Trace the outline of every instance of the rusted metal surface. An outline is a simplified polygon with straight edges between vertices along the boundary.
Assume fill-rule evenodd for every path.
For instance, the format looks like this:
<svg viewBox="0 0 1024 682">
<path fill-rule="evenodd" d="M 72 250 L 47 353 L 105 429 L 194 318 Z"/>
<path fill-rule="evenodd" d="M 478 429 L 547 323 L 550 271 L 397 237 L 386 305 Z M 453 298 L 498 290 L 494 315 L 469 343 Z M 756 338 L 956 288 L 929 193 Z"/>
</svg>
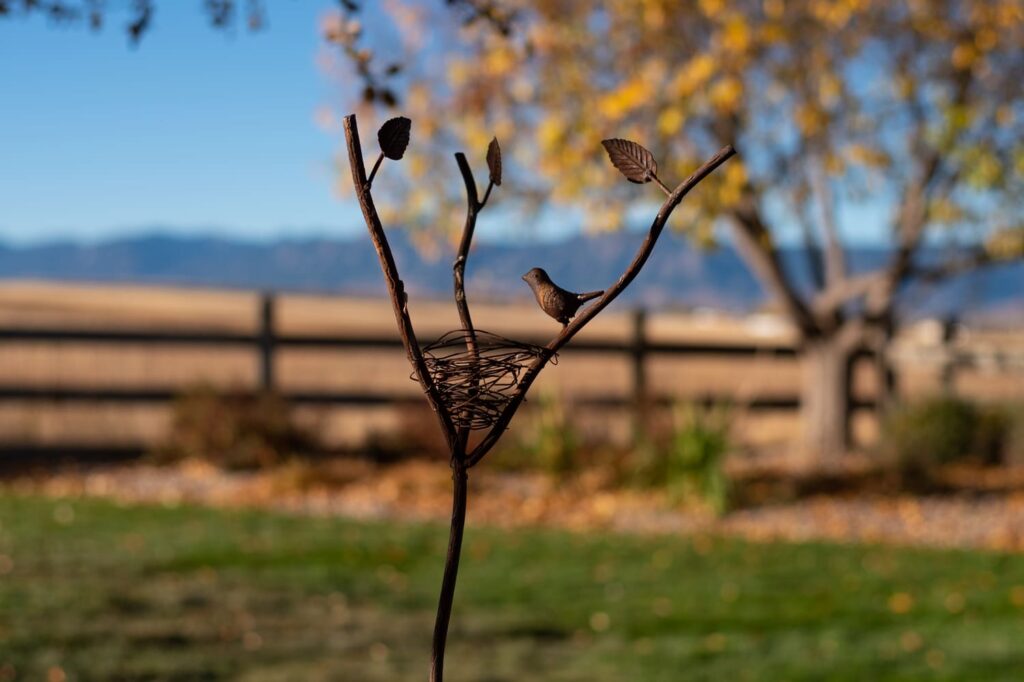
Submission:
<svg viewBox="0 0 1024 682">
<path fill-rule="evenodd" d="M 442 396 L 442 402 L 449 411 L 457 427 L 473 430 L 487 429 L 495 423 L 519 386 L 519 379 L 525 367 L 547 351 L 544 347 L 518 342 L 481 330 L 460 329 L 451 331 L 423 349 L 426 364 Z"/>
</svg>

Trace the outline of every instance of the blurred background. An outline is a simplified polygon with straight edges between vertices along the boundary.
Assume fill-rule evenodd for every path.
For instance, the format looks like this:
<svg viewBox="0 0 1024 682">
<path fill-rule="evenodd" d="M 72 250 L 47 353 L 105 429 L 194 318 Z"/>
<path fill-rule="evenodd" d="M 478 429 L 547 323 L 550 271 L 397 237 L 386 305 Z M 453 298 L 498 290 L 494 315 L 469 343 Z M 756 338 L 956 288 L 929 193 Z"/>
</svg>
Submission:
<svg viewBox="0 0 1024 682">
<path fill-rule="evenodd" d="M 380 270 L 352 191 L 340 119 L 356 112 L 370 163 L 375 129 L 393 115 L 414 120 L 407 157 L 383 165 L 373 187 L 424 344 L 461 325 L 451 298 L 451 265 L 466 206 L 453 152 L 464 151 L 482 183 L 489 140 L 501 141 L 505 177 L 481 215 L 466 284 L 478 328 L 541 345 L 559 330 L 537 307 L 520 276 L 536 265 L 576 292 L 608 287 L 629 264 L 662 200 L 655 186 L 622 182 L 599 141 L 628 137 L 654 152 L 662 181 L 672 187 L 726 143 L 740 153 L 688 196 L 636 282 L 547 368 L 502 443 L 473 474 L 467 554 L 452 630 L 451 679 L 553 679 L 1012 679 L 1024 660 L 1012 634 L 1024 615 L 1024 114 L 1024 4 L 1017 0 L 898 2 L 867 0 L 610 0 L 598 3 L 519 0 L 0 1 L 0 679 L 408 679 L 425 671 L 428 638 L 451 499 L 446 448 L 402 351 Z"/>
</svg>

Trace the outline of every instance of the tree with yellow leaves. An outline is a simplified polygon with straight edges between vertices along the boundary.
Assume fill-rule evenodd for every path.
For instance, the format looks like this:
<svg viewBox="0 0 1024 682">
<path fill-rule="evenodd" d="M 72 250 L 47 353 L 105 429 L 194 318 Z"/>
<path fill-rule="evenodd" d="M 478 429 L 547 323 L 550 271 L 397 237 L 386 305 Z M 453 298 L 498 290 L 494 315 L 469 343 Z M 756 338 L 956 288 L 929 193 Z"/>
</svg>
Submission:
<svg viewBox="0 0 1024 682">
<path fill-rule="evenodd" d="M 735 144 L 742 159 L 709 180 L 696 198 L 704 205 L 683 215 L 682 227 L 699 242 L 710 242 L 723 230 L 799 333 L 805 371 L 802 398 L 805 452 L 816 465 L 830 466 L 848 446 L 851 358 L 866 347 L 882 359 L 897 322 L 897 292 L 918 278 L 934 281 L 1024 253 L 1020 194 L 1024 183 L 1024 0 L 700 0 L 692 3 L 669 0 L 510 0 L 500 4 L 513 29 L 499 32 L 484 21 L 447 29 L 417 3 L 396 1 L 391 7 L 407 35 L 430 30 L 433 38 L 421 65 L 410 67 L 402 109 L 415 118 L 425 137 L 482 149 L 493 133 L 515 154 L 509 171 L 525 189 L 520 196 L 586 210 L 588 228 L 620 227 L 632 197 L 613 187 L 600 165 L 601 149 L 592 142 L 616 131 L 675 161 L 674 173 L 685 174 L 701 157 L 724 144 Z M 415 210 L 438 209 L 443 193 L 433 170 L 448 161 L 430 153 L 410 161 Z M 863 272 L 851 263 L 849 243 L 861 234 L 885 235 L 889 255 L 883 267 Z M 799 238 L 811 287 L 782 262 L 779 241 L 788 234 Z M 937 238 L 956 245 L 946 261 L 921 256 Z"/>
</svg>

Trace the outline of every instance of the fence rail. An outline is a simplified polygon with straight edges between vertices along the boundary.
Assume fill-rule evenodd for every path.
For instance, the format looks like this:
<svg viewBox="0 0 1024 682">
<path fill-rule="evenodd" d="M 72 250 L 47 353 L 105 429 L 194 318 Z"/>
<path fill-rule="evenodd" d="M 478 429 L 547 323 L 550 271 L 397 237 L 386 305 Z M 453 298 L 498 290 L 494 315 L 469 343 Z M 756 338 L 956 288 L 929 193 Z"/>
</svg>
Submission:
<svg viewBox="0 0 1024 682">
<path fill-rule="evenodd" d="M 49 326 L 0 328 L 0 342 L 39 342 L 65 344 L 141 344 L 195 346 L 235 346 L 252 348 L 257 353 L 259 389 L 276 389 L 276 354 L 280 349 L 321 348 L 340 350 L 402 348 L 398 335 L 316 335 L 278 334 L 275 328 L 276 298 L 271 294 L 263 294 L 260 299 L 257 329 L 251 333 L 208 330 L 99 329 Z M 706 355 L 734 357 L 795 357 L 797 351 L 791 346 L 775 343 L 762 344 L 676 343 L 657 342 L 649 339 L 645 311 L 639 310 L 633 312 L 630 337 L 621 341 L 579 339 L 563 352 L 613 354 L 630 358 L 631 387 L 628 397 L 595 397 L 578 399 L 580 405 L 603 407 L 626 407 L 640 403 L 663 402 L 668 398 L 648 395 L 647 359 L 655 355 Z M 116 388 L 89 386 L 41 386 L 0 384 L 0 401 L 153 403 L 172 401 L 181 391 L 172 387 Z M 403 405 L 418 402 L 418 396 L 402 393 L 307 391 L 283 393 L 285 398 L 296 403 L 327 405 Z M 769 394 L 749 397 L 743 405 L 750 409 L 791 410 L 800 405 L 796 394 Z M 694 400 L 709 403 L 727 399 L 731 396 L 707 394 Z M 544 345 L 545 339 L 529 338 L 525 342 Z"/>
</svg>

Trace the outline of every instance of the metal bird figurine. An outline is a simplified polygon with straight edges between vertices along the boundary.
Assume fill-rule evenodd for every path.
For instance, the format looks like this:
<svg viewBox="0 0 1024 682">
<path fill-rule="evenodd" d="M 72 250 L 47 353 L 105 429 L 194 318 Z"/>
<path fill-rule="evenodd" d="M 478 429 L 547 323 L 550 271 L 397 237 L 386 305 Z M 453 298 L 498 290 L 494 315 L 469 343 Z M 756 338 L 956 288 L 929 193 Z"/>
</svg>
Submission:
<svg viewBox="0 0 1024 682">
<path fill-rule="evenodd" d="M 594 299 L 602 295 L 604 290 L 584 293 L 574 293 L 561 288 L 552 281 L 544 269 L 535 267 L 521 277 L 531 288 L 540 307 L 544 312 L 566 326 L 584 302 Z"/>
</svg>

